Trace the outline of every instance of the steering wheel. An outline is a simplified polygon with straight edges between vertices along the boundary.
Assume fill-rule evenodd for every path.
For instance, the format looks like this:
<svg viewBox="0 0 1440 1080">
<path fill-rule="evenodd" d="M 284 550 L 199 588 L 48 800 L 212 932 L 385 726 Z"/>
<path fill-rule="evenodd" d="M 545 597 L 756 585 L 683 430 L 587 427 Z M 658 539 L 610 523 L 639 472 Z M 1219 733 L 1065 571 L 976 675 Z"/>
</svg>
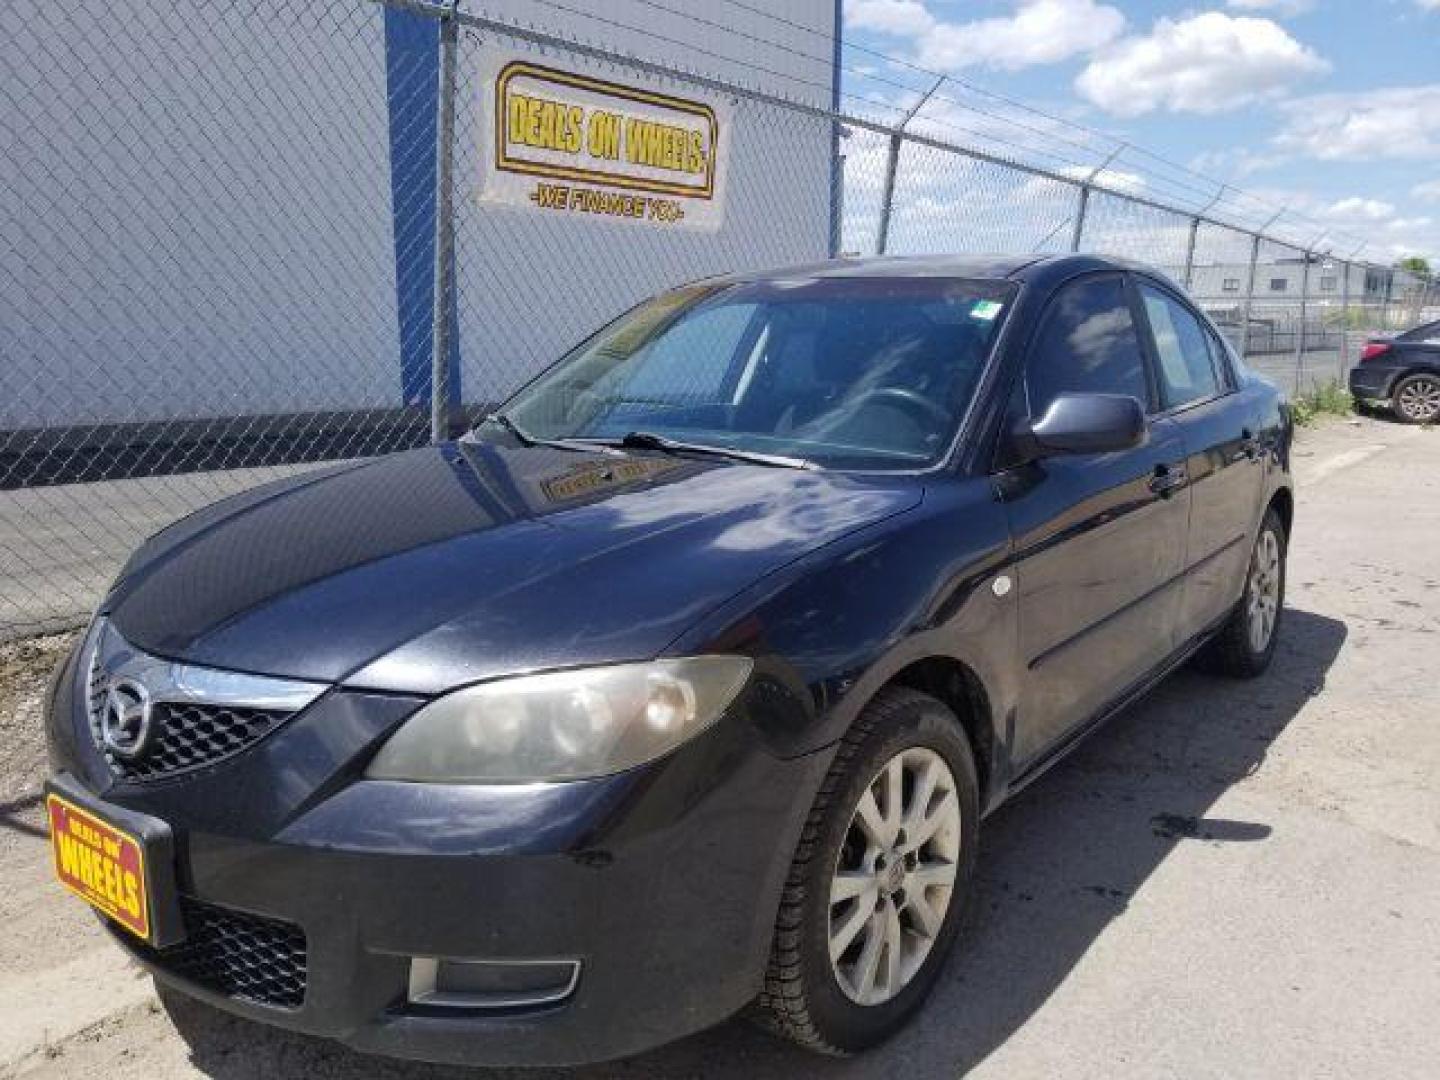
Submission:
<svg viewBox="0 0 1440 1080">
<path fill-rule="evenodd" d="M 918 418 L 934 420 L 946 426 L 952 419 L 951 414 L 943 407 L 917 391 L 899 387 L 883 387 L 866 392 L 851 406 L 856 411 L 873 401 L 898 405 L 905 409 Z"/>
</svg>

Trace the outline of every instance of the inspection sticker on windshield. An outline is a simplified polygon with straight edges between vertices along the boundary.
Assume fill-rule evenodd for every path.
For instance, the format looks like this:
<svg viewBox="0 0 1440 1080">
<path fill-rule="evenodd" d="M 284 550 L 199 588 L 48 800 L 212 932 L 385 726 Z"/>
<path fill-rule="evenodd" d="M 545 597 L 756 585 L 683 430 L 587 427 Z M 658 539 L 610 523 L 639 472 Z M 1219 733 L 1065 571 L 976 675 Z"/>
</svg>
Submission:
<svg viewBox="0 0 1440 1080">
<path fill-rule="evenodd" d="M 1000 302 L 989 300 L 981 300 L 975 302 L 970 313 L 970 317 L 977 320 L 990 321 L 996 318 L 1002 307 Z"/>
</svg>

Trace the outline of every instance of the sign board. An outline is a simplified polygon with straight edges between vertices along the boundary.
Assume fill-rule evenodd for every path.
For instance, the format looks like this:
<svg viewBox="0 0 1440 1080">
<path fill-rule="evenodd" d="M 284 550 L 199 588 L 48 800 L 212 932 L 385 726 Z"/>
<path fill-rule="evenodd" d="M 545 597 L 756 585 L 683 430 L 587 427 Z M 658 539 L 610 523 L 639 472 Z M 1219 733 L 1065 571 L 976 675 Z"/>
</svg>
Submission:
<svg viewBox="0 0 1440 1080">
<path fill-rule="evenodd" d="M 730 111 L 723 103 L 701 101 L 524 60 L 497 58 L 484 84 L 481 129 L 485 142 L 478 198 L 574 218 L 596 218 L 626 222 L 639 227 L 717 230 L 723 221 Z"/>
</svg>

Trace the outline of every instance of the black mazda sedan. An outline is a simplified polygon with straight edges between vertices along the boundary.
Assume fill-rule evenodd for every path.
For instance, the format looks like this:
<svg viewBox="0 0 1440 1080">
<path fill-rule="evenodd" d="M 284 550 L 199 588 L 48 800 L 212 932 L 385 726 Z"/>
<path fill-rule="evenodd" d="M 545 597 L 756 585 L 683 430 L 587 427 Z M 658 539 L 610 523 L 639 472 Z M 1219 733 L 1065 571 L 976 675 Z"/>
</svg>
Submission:
<svg viewBox="0 0 1440 1080">
<path fill-rule="evenodd" d="M 57 874 L 160 982 L 227 1010 L 383 1054 L 466 1063 L 576 1063 L 630 1054 L 711 1025 L 749 1005 L 780 1032 L 816 1050 L 852 1053 L 887 1037 L 917 1011 L 941 972 L 974 885 L 981 819 L 1192 654 L 1230 676 L 1261 674 L 1277 645 L 1292 508 L 1289 409 L 1274 387 L 1248 372 L 1205 317 L 1162 275 L 1107 259 L 864 259 L 700 282 L 645 302 L 586 340 L 458 442 L 309 472 L 223 501 L 157 534 L 131 558 L 57 678 L 48 708 L 54 773 L 47 794 Z"/>
</svg>

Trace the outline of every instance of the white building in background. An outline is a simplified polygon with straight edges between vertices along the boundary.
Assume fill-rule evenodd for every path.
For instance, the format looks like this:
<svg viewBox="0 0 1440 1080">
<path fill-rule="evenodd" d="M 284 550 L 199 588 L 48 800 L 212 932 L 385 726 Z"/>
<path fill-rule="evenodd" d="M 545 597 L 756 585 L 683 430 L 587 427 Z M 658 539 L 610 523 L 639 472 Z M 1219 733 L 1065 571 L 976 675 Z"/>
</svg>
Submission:
<svg viewBox="0 0 1440 1080">
<path fill-rule="evenodd" d="M 1309 303 L 1340 302 L 1345 296 L 1354 304 L 1377 304 L 1387 300 L 1397 302 L 1421 283 L 1414 276 L 1403 270 L 1371 267 L 1341 261 L 1325 256 L 1312 256 L 1307 270 L 1304 256 L 1297 256 L 1256 263 L 1253 304 L 1280 303 L 1298 303 L 1303 295 Z M 1232 300 L 1237 304 L 1245 302 L 1250 269 L 1249 262 L 1196 264 L 1191 271 L 1191 292 L 1211 306 Z"/>
</svg>

